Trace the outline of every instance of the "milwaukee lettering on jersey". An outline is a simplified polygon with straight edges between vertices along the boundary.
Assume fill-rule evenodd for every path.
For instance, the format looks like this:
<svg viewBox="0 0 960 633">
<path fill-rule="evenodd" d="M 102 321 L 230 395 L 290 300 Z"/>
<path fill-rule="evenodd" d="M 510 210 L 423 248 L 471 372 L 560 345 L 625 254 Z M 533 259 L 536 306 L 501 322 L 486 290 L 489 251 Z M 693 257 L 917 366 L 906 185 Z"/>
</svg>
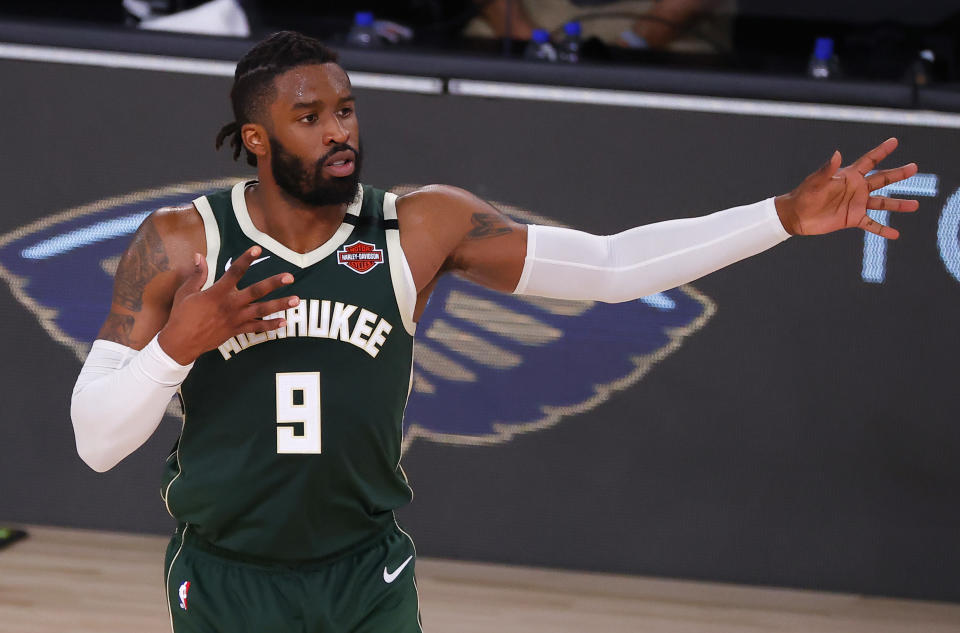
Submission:
<svg viewBox="0 0 960 633">
<path fill-rule="evenodd" d="M 371 311 L 353 305 L 327 300 L 310 299 L 301 301 L 298 306 L 263 317 L 265 319 L 286 318 L 286 326 L 276 330 L 252 334 L 236 334 L 217 348 L 225 359 L 229 360 L 231 356 L 260 343 L 291 337 L 302 337 L 336 339 L 357 346 L 375 359 L 392 328 L 391 324 Z"/>
</svg>

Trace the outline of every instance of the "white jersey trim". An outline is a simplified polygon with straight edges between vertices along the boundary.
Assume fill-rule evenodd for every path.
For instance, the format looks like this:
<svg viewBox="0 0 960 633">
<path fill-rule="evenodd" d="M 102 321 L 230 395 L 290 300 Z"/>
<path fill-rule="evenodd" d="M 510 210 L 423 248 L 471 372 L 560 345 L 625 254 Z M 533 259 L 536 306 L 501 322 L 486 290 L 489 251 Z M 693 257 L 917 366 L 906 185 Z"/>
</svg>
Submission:
<svg viewBox="0 0 960 633">
<path fill-rule="evenodd" d="M 167 511 L 172 518 L 176 519 L 169 506 L 169 493 L 173 483 L 182 475 L 182 465 L 180 459 L 180 448 L 182 444 L 186 418 L 186 403 L 182 394 L 182 389 L 178 389 L 178 393 L 181 403 L 182 410 L 181 429 L 177 442 L 177 448 L 175 452 L 177 467 L 177 473 L 168 483 L 162 493 L 162 497 Z M 169 455 L 167 459 L 169 462 Z"/>
<path fill-rule="evenodd" d="M 221 244 L 218 224 L 209 202 L 205 195 L 195 199 L 193 203 L 201 217 L 204 226 L 206 245 L 207 276 L 201 290 L 206 290 L 213 284 L 216 278 L 216 266 Z"/>
<path fill-rule="evenodd" d="M 413 582 L 418 604 L 418 614 L 417 623 L 421 633 L 423 633 L 422 625 L 420 624 L 421 604 L 418 587 L 416 581 L 416 565 L 418 558 L 415 544 L 411 536 L 399 526 L 394 511 L 393 516 L 394 524 L 397 530 L 405 536 L 409 540 L 414 552 L 413 558 L 414 568 Z"/>
<path fill-rule="evenodd" d="M 181 535 L 181 543 L 167 571 L 167 575 L 165 585 L 165 597 L 170 621 L 170 625 L 172 633 L 176 633 L 173 623 L 172 610 L 170 598 L 170 580 L 172 576 L 173 568 L 184 546 L 186 533 L 190 526 L 189 524 L 185 524 L 183 532 Z"/>
<path fill-rule="evenodd" d="M 416 326 L 414 318 L 417 296 L 417 291 L 413 277 L 401 245 L 399 229 L 385 229 L 391 277 L 398 306 L 405 329 L 411 336 L 415 336 Z M 385 220 L 397 220 L 396 202 L 398 195 L 388 192 L 384 195 L 383 210 Z"/>
<path fill-rule="evenodd" d="M 231 195 L 235 217 L 243 233 L 252 240 L 256 242 L 277 256 L 301 268 L 306 268 L 318 262 L 331 254 L 344 243 L 354 229 L 354 225 L 344 222 L 329 240 L 313 250 L 306 253 L 299 253 L 287 247 L 272 237 L 256 228 L 249 215 L 244 193 L 247 187 L 256 184 L 256 180 L 238 183 L 233 187 Z M 353 216 L 359 216 L 363 200 L 363 193 L 362 186 L 358 185 L 358 190 L 354 201 L 348 206 L 346 213 Z"/>
</svg>

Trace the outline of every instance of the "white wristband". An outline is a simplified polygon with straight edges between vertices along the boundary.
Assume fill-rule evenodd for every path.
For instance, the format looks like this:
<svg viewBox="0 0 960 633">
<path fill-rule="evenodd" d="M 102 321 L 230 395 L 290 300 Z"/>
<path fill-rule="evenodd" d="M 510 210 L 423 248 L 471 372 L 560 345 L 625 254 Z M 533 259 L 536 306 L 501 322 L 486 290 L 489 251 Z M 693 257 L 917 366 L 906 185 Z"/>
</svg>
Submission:
<svg viewBox="0 0 960 633">
<path fill-rule="evenodd" d="M 773 197 L 761 202 L 720 211 L 703 217 L 662 222 L 639 227 L 611 236 L 597 236 L 570 229 L 533 225 L 528 227 L 527 253 L 522 274 L 514 293 L 564 299 L 615 302 L 628 301 L 676 287 L 776 245 L 789 237 L 778 218 Z"/>
<path fill-rule="evenodd" d="M 121 344 L 103 340 L 95 341 L 79 375 L 73 392 L 71 412 L 78 454 L 90 467 L 99 472 L 108 470 L 144 443 L 156 429 L 170 400 L 193 366 L 180 365 L 166 354 L 155 337 L 148 345 L 139 352 Z"/>
</svg>

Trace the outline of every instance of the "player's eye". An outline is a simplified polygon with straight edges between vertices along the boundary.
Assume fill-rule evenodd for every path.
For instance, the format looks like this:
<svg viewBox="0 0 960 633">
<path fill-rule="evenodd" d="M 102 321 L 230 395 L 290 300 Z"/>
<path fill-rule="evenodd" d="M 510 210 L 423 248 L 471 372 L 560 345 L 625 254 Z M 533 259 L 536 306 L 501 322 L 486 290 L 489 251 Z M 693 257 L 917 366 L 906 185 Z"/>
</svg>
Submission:
<svg viewBox="0 0 960 633">
<path fill-rule="evenodd" d="M 345 107 L 345 108 L 340 109 L 339 114 L 342 118 L 346 118 L 352 115 L 354 111 L 352 107 Z"/>
<path fill-rule="evenodd" d="M 307 123 L 312 123 L 317 122 L 318 118 L 316 114 L 311 113 L 302 117 L 301 117 L 300 121 Z"/>
</svg>

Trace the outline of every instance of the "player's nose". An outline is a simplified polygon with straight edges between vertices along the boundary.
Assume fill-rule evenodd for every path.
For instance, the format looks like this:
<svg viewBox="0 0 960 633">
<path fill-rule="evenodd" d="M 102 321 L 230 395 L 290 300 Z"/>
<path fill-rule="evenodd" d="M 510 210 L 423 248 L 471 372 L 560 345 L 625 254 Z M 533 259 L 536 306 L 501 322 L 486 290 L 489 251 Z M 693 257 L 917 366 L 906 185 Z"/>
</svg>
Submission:
<svg viewBox="0 0 960 633">
<path fill-rule="evenodd" d="M 324 138 L 323 140 L 325 144 L 345 144 L 350 138 L 350 133 L 342 121 L 338 117 L 333 117 L 329 121 L 324 131 Z"/>
</svg>

